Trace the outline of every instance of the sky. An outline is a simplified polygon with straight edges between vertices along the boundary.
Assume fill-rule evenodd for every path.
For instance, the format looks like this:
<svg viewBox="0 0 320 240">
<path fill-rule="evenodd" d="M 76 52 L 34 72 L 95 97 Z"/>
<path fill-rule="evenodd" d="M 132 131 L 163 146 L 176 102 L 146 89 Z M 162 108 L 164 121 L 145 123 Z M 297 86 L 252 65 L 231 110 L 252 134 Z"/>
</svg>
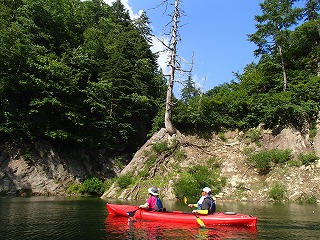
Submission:
<svg viewBox="0 0 320 240">
<path fill-rule="evenodd" d="M 256 15 L 261 15 L 259 3 L 262 0 L 182 0 L 181 7 L 184 12 L 184 16 L 180 19 L 181 23 L 180 32 L 181 40 L 177 46 L 178 53 L 186 62 L 183 67 L 186 70 L 190 70 L 188 63 L 194 62 L 192 74 L 192 78 L 203 93 L 221 84 L 235 80 L 233 72 L 237 72 L 242 73 L 245 66 L 252 62 L 257 62 L 258 59 L 254 57 L 253 51 L 257 48 L 255 44 L 248 41 L 247 34 L 251 34 L 256 31 L 254 17 Z M 168 26 L 165 32 L 165 27 L 170 21 L 169 12 L 166 13 L 164 7 L 158 5 L 164 0 L 121 0 L 124 5 L 129 11 L 132 18 L 138 16 L 143 9 L 146 12 L 151 22 L 150 26 L 155 36 L 153 51 L 159 51 L 164 46 L 157 39 L 163 38 L 164 34 L 168 32 Z M 157 60 L 164 71 L 167 71 L 167 67 L 166 56 L 162 56 Z M 174 90 L 176 96 L 179 97 L 180 90 L 184 87 L 180 83 L 175 83 Z M 182 81 L 187 79 L 187 76 L 177 76 Z M 111 4 L 115 0 L 104 0 L 107 4 Z M 169 0 L 170 3 L 175 1 Z"/>
</svg>

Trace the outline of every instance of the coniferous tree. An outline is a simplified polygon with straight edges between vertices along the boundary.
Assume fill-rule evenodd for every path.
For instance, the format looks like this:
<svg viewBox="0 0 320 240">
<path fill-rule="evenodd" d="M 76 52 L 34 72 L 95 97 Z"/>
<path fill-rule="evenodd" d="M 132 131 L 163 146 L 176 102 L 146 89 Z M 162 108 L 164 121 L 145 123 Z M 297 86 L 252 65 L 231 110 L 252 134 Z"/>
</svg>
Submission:
<svg viewBox="0 0 320 240">
<path fill-rule="evenodd" d="M 189 101 L 190 100 L 195 97 L 200 95 L 200 89 L 199 89 L 195 86 L 195 82 L 193 81 L 192 80 L 191 75 L 188 75 L 188 79 L 184 81 L 184 86 L 182 90 L 181 91 L 181 101 L 182 101 L 187 104 Z"/>
<path fill-rule="evenodd" d="M 288 31 L 291 26 L 297 24 L 297 20 L 300 19 L 302 10 L 298 8 L 293 8 L 294 0 L 266 0 L 259 4 L 262 11 L 262 15 L 256 15 L 255 19 L 257 22 L 256 26 L 257 30 L 255 33 L 248 35 L 250 41 L 255 43 L 258 47 L 258 49 L 254 51 L 255 55 L 258 56 L 264 54 L 276 54 L 278 51 L 281 61 L 282 70 L 283 76 L 283 91 L 286 91 L 288 84 L 286 68 L 285 57 L 284 55 L 285 51 L 283 48 L 287 39 Z"/>
</svg>

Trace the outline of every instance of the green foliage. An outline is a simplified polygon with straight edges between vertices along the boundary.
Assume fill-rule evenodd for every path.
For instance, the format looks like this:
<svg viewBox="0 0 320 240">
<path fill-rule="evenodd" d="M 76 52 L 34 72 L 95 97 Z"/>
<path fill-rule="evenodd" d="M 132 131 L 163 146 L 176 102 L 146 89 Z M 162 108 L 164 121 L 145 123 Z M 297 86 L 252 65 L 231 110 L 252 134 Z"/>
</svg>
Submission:
<svg viewBox="0 0 320 240">
<path fill-rule="evenodd" d="M 207 162 L 208 166 L 213 169 L 219 169 L 221 167 L 221 163 L 219 159 L 215 156 L 211 157 L 207 160 Z"/>
<path fill-rule="evenodd" d="M 0 138 L 5 141 L 14 139 L 31 142 L 44 140 L 62 145 L 95 148 L 104 148 L 112 153 L 123 147 L 133 152 L 144 143 L 147 132 L 154 133 L 164 125 L 163 115 L 165 110 L 166 76 L 157 68 L 157 55 L 151 52 L 150 45 L 151 35 L 148 16 L 144 13 L 139 19 L 131 20 L 121 1 L 116 1 L 112 7 L 101 1 L 58 0 L 54 1 L 41 0 L 32 1 L 11 2 L 1 0 L 0 31 Z M 320 78 L 317 74 L 319 58 L 318 33 L 319 19 L 313 17 L 311 21 L 303 22 L 295 29 L 289 27 L 296 23 L 300 10 L 292 8 L 291 2 L 270 0 L 261 3 L 261 8 L 267 10 L 260 16 L 256 16 L 257 32 L 249 36 L 250 40 L 257 44 L 259 51 L 254 53 L 263 53 L 257 63 L 249 63 L 241 74 L 235 73 L 236 81 L 219 85 L 203 94 L 194 85 L 190 75 L 186 81 L 181 100 L 174 99 L 173 121 L 179 130 L 210 135 L 211 131 L 220 132 L 224 129 L 234 129 L 247 130 L 263 124 L 267 128 L 274 128 L 291 126 L 302 130 L 306 124 L 314 126 L 320 110 Z M 282 67 L 279 61 L 278 47 L 280 43 L 284 50 L 287 74 L 290 81 L 286 92 L 282 92 Z M 250 133 L 250 139 L 256 141 L 259 133 Z M 167 148 L 155 146 L 157 154 Z M 315 136 L 315 129 L 310 130 L 310 137 Z"/>
<path fill-rule="evenodd" d="M 311 128 L 313 129 L 310 129 L 309 133 L 309 137 L 312 139 L 314 139 L 314 138 L 317 134 L 317 129 L 315 128 Z"/>
<path fill-rule="evenodd" d="M 291 159 L 292 155 L 292 151 L 290 149 L 282 150 L 277 149 L 273 149 L 271 150 L 265 150 L 257 153 L 253 153 L 249 155 L 248 160 L 251 163 L 258 169 L 261 174 L 265 174 L 269 172 L 272 166 L 272 164 L 281 164 L 287 162 Z"/>
<path fill-rule="evenodd" d="M 19 1 L 13 5 L 9 1 L 1 1 L 0 6 L 4 13 L 0 15 L 1 26 L 7 26 L 0 29 L 0 103 L 0 139 L 19 139 L 23 141 L 45 140 L 53 143 L 74 145 L 80 147 L 105 147 L 111 153 L 121 145 L 134 150 L 144 142 L 146 133 L 151 129 L 152 121 L 160 108 L 160 102 L 165 94 L 164 81 L 157 69 L 156 55 L 151 52 L 149 43 L 148 18 L 145 13 L 139 22 L 133 21 L 119 0 L 110 6 L 101 1 L 58 0 L 54 1 L 39 0 L 35 1 Z"/>
<path fill-rule="evenodd" d="M 281 184 L 279 183 L 277 183 L 273 185 L 269 192 L 269 197 L 275 201 L 278 202 L 285 200 L 286 196 L 286 191 L 285 187 Z"/>
<path fill-rule="evenodd" d="M 175 195 L 181 198 L 184 196 L 187 196 L 190 202 L 191 201 L 195 201 L 199 195 L 200 191 L 201 193 L 201 188 L 199 185 L 199 184 L 191 174 L 187 172 L 183 172 L 180 174 L 180 178 L 174 182 L 174 191 Z"/>
<path fill-rule="evenodd" d="M 313 196 L 309 196 L 306 198 L 306 202 L 310 204 L 316 204 L 317 202 L 317 198 L 316 197 L 312 195 Z"/>
<path fill-rule="evenodd" d="M 226 141 L 227 140 L 225 136 L 225 133 L 223 132 L 218 132 L 218 136 L 221 140 Z"/>
<path fill-rule="evenodd" d="M 161 141 L 163 142 L 158 142 L 153 144 L 152 147 L 152 148 L 158 155 L 165 151 L 169 149 L 168 146 L 168 142 L 166 141 Z"/>
<path fill-rule="evenodd" d="M 186 156 L 183 150 L 179 148 L 180 149 L 177 149 L 174 153 L 173 152 L 175 161 L 180 162 L 182 162 L 186 157 Z"/>
<path fill-rule="evenodd" d="M 303 165 L 308 165 L 314 162 L 319 159 L 315 153 L 313 152 L 309 152 L 311 153 L 301 153 L 298 155 L 298 159 L 302 162 Z"/>
<path fill-rule="evenodd" d="M 114 162 L 114 166 L 120 170 L 121 171 L 125 166 L 123 162 L 123 161 L 122 157 L 115 157 Z"/>
<path fill-rule="evenodd" d="M 99 196 L 103 194 L 105 190 L 105 187 L 102 181 L 102 180 L 99 179 L 95 177 L 88 179 L 83 182 L 83 185 L 82 183 L 84 193 L 91 195 Z"/>
<path fill-rule="evenodd" d="M 263 133 L 261 129 L 249 129 L 244 135 L 245 138 L 248 138 L 252 141 L 250 142 L 258 143 Z"/>
<path fill-rule="evenodd" d="M 185 196 L 189 198 L 189 201 L 196 201 L 199 197 L 201 193 L 202 188 L 207 186 L 211 187 L 213 194 L 217 194 L 224 187 L 226 183 L 226 178 L 219 178 L 219 173 L 218 169 L 211 169 L 205 166 L 197 165 L 192 167 L 186 172 L 182 172 L 179 178 L 174 183 L 174 191 L 177 196 L 181 197 Z"/>
<path fill-rule="evenodd" d="M 190 74 L 185 82 L 184 80 L 184 87 L 181 91 L 181 99 L 184 103 L 188 104 L 189 100 L 190 100 L 195 97 L 200 95 L 200 89 L 199 89 L 195 87 L 195 83 L 196 82 L 192 81 Z"/>
<path fill-rule="evenodd" d="M 178 101 L 174 109 L 174 121 L 179 129 L 196 132 L 219 132 L 223 129 L 237 129 L 244 130 L 253 129 L 262 124 L 265 128 L 292 127 L 302 131 L 307 123 L 313 127 L 318 117 L 320 97 L 318 89 L 320 88 L 320 78 L 317 74 L 318 65 L 319 47 L 315 43 L 319 37 L 317 27 L 318 21 L 307 22 L 298 27 L 293 31 L 286 30 L 280 34 L 282 46 L 286 49 L 285 54 L 286 68 L 289 81 L 287 90 L 283 92 L 283 75 L 277 45 L 268 41 L 260 46 L 262 51 L 270 52 L 262 55 L 257 64 L 251 63 L 246 66 L 242 74 L 235 74 L 238 82 L 225 83 L 210 90 L 202 96 L 195 96 L 189 99 L 187 104 L 182 101 Z M 271 13 L 270 17 L 276 17 L 272 11 L 271 0 L 264 3 Z M 286 14 L 291 15 L 290 5 L 285 5 L 283 9 L 278 8 Z M 251 132 L 249 137 L 256 142 L 260 134 Z M 288 3 L 276 1 L 273 7 Z M 315 136 L 315 130 L 311 130 L 309 136 Z M 278 18 L 274 24 L 282 24 Z M 263 28 L 263 23 L 258 26 Z M 298 12 L 294 10 L 293 15 Z"/>
<path fill-rule="evenodd" d="M 98 196 L 102 195 L 105 190 L 107 189 L 106 186 L 108 186 L 99 179 L 95 177 L 92 178 L 88 179 L 87 179 L 81 184 L 77 184 L 75 183 L 70 185 L 67 190 L 67 194 L 85 195 Z"/>
<path fill-rule="evenodd" d="M 82 193 L 83 191 L 83 186 L 80 184 L 72 183 L 74 184 L 70 184 L 66 191 L 67 194 L 74 194 L 78 195 Z"/>
<path fill-rule="evenodd" d="M 317 204 L 315 203 L 317 203 L 317 198 L 313 195 L 303 195 L 301 196 L 297 199 L 298 204 L 299 203 Z"/>
<path fill-rule="evenodd" d="M 131 184 L 133 183 L 133 175 L 131 174 L 123 174 L 118 177 L 117 181 L 116 181 L 118 185 L 121 189 L 125 189 L 126 188 Z"/>
</svg>

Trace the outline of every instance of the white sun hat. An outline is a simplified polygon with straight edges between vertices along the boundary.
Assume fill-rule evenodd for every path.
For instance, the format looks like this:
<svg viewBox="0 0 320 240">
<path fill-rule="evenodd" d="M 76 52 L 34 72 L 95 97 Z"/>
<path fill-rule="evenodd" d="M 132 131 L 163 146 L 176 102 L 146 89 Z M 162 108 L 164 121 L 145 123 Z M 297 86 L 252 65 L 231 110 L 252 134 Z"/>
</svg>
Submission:
<svg viewBox="0 0 320 240">
<path fill-rule="evenodd" d="M 158 188 L 156 187 L 152 187 L 148 189 L 148 193 L 152 194 L 153 195 L 159 195 L 158 190 Z"/>
</svg>

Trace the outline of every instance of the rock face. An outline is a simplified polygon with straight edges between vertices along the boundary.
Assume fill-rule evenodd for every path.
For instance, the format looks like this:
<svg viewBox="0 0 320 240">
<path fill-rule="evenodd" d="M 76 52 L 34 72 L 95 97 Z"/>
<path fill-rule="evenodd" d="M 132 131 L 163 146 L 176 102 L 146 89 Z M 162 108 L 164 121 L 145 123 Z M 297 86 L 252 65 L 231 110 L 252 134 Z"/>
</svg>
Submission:
<svg viewBox="0 0 320 240">
<path fill-rule="evenodd" d="M 24 146 L 23 148 L 16 146 L 4 146 L 0 148 L 0 194 L 5 195 L 7 194 L 20 196 L 41 195 L 64 195 L 67 188 L 70 183 L 76 183 L 93 176 L 103 176 L 112 171 L 111 161 L 105 157 L 105 153 L 101 152 L 94 154 L 83 151 L 76 151 L 72 149 L 65 149 L 61 152 L 53 148 L 46 143 L 41 142 L 36 144 L 32 149 Z"/>
<path fill-rule="evenodd" d="M 185 136 L 183 141 L 191 144 L 181 144 L 185 157 L 178 161 L 171 157 L 164 158 L 160 168 L 157 164 L 148 170 L 155 176 L 161 178 L 176 171 L 175 167 L 187 169 L 191 166 L 206 163 L 212 156 L 221 159 L 221 176 L 227 177 L 227 186 L 216 196 L 225 199 L 236 199 L 246 201 L 269 201 L 268 193 L 274 184 L 280 182 L 286 187 L 287 198 L 292 201 L 308 196 L 315 196 L 319 201 L 320 195 L 318 184 L 320 177 L 320 163 L 317 161 L 307 166 L 296 167 L 284 166 L 274 168 L 266 175 L 260 175 L 257 170 L 248 164 L 245 153 L 247 149 L 271 149 L 275 148 L 282 149 L 291 148 L 295 156 L 302 152 L 315 151 L 319 157 L 320 145 L 320 129 L 318 123 L 318 132 L 316 137 L 311 141 L 308 136 L 292 129 L 284 129 L 276 135 L 266 130 L 260 139 L 261 147 L 243 140 L 243 133 L 235 131 L 226 133 L 224 142 L 216 134 L 208 139 L 203 139 L 196 136 Z M 113 177 L 119 174 L 133 173 L 136 177 L 147 163 L 148 159 L 145 153 L 151 150 L 153 144 L 163 140 L 172 141 L 172 137 L 167 134 L 165 129 L 161 129 L 158 133 L 148 140 L 142 148 L 137 151 L 130 163 L 120 172 L 114 161 L 103 149 L 94 153 L 90 151 L 69 149 L 58 150 L 46 143 L 40 142 L 33 146 L 26 146 L 22 147 L 16 146 L 0 146 L 0 194 L 11 194 L 20 196 L 39 195 L 64 195 L 69 184 L 81 182 L 89 177 L 96 176 L 102 179 Z M 101 198 L 112 198 L 135 199 L 138 191 L 146 191 L 145 186 L 121 189 L 115 183 Z M 173 183 L 174 179 L 169 179 L 159 191 L 165 193 L 165 198 L 174 199 Z M 130 157 L 124 156 L 129 162 Z"/>
<path fill-rule="evenodd" d="M 314 144 L 314 150 L 318 157 L 319 155 L 320 157 L 320 117 L 319 120 L 317 122 L 317 133 L 315 137 L 313 142 Z"/>
<path fill-rule="evenodd" d="M 164 176 L 168 173 L 176 172 L 174 168 L 169 167 L 178 164 L 180 168 L 187 168 L 196 164 L 204 164 L 209 158 L 218 157 L 222 162 L 220 175 L 227 178 L 227 184 L 223 191 L 216 196 L 225 199 L 234 199 L 246 201 L 270 201 L 268 194 L 275 183 L 282 183 L 286 189 L 286 198 L 293 201 L 305 198 L 309 196 L 313 196 L 320 200 L 320 193 L 318 184 L 320 173 L 320 163 L 317 161 L 308 166 L 297 167 L 283 166 L 274 168 L 266 175 L 262 175 L 253 167 L 249 165 L 245 153 L 247 149 L 253 148 L 257 151 L 264 149 L 291 149 L 295 158 L 301 152 L 306 153 L 314 151 L 315 147 L 307 136 L 302 134 L 298 131 L 291 129 L 283 129 L 279 134 L 274 135 L 269 131 L 265 131 L 260 139 L 261 147 L 243 140 L 243 133 L 239 132 L 230 132 L 225 135 L 226 141 L 222 141 L 219 137 L 213 135 L 211 139 L 206 140 L 191 136 L 185 136 L 186 142 L 195 143 L 195 145 L 189 144 L 183 145 L 182 150 L 185 154 L 186 158 L 178 163 L 171 159 L 166 160 L 164 164 L 167 172 L 160 172 L 158 176 Z M 142 170 L 148 158 L 142 152 L 149 151 L 152 144 L 160 140 L 166 140 L 167 136 L 164 129 L 152 137 L 135 155 L 131 162 L 122 170 L 121 174 L 133 173 L 135 175 Z M 106 198 L 135 199 L 138 194 L 137 191 L 142 191 L 146 189 L 137 189 L 137 187 L 120 190 L 117 184 L 113 184 L 111 188 L 101 197 Z M 176 198 L 173 192 L 173 184 L 170 180 L 161 191 L 165 193 L 163 198 L 172 199 Z"/>
</svg>

